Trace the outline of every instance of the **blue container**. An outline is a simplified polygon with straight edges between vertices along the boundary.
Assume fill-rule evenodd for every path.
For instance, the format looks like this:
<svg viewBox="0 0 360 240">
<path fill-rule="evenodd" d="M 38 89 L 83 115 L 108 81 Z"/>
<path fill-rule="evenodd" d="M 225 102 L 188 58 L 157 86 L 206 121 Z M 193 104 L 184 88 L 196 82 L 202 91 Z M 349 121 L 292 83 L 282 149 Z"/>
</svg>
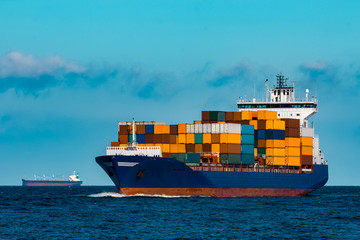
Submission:
<svg viewBox="0 0 360 240">
<path fill-rule="evenodd" d="M 254 164 L 254 155 L 252 154 L 241 154 L 241 160 L 242 164 Z"/>
<path fill-rule="evenodd" d="M 188 163 L 200 163 L 200 153 L 186 153 L 186 157 L 185 162 Z"/>
<path fill-rule="evenodd" d="M 254 135 L 254 126 L 252 125 L 242 124 L 241 127 L 242 125 L 241 130 L 241 135 Z"/>
<path fill-rule="evenodd" d="M 281 140 L 285 140 L 285 131 L 283 130 L 265 130 L 265 139 L 270 139 Z"/>
<path fill-rule="evenodd" d="M 254 157 L 254 145 L 250 145 L 250 144 L 248 145 L 241 145 L 241 154 L 252 154 Z"/>
<path fill-rule="evenodd" d="M 146 134 L 154 134 L 154 125 L 145 125 L 145 130 Z"/>
<path fill-rule="evenodd" d="M 141 143 L 140 144 L 146 143 L 145 136 L 145 134 L 137 134 L 136 137 L 137 143 Z"/>
<path fill-rule="evenodd" d="M 202 144 L 203 142 L 203 134 L 195 134 L 195 144 Z"/>
<path fill-rule="evenodd" d="M 225 112 L 219 111 L 218 114 L 217 120 L 220 121 L 225 121 Z"/>
<path fill-rule="evenodd" d="M 255 139 L 265 139 L 265 130 L 256 130 L 255 133 Z"/>
<path fill-rule="evenodd" d="M 249 144 L 254 145 L 254 135 L 241 135 L 241 144 Z"/>
</svg>

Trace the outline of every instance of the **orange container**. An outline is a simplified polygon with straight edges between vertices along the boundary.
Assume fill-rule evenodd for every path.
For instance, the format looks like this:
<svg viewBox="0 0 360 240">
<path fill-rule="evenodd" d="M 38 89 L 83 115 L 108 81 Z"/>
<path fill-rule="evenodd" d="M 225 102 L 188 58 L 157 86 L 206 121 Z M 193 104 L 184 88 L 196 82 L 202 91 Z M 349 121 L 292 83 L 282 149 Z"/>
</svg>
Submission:
<svg viewBox="0 0 360 240">
<path fill-rule="evenodd" d="M 204 144 L 209 143 L 210 145 L 211 141 L 211 134 L 207 133 L 205 134 L 203 134 L 203 142 Z"/>
<path fill-rule="evenodd" d="M 118 138 L 120 144 L 127 144 L 128 142 L 128 135 L 119 135 Z"/>
<path fill-rule="evenodd" d="M 312 156 L 313 154 L 313 149 L 312 147 L 302 146 L 301 147 L 301 155 L 305 155 Z"/>
<path fill-rule="evenodd" d="M 285 130 L 285 121 L 279 120 L 274 120 L 273 123 L 273 129 L 276 130 Z"/>
<path fill-rule="evenodd" d="M 272 111 L 260 110 L 262 111 L 258 111 L 258 120 L 276 120 L 277 118 L 277 113 L 276 111 Z"/>
<path fill-rule="evenodd" d="M 154 134 L 170 134 L 170 125 L 154 125 Z"/>
<path fill-rule="evenodd" d="M 284 165 L 286 164 L 286 160 L 285 157 L 280 157 L 276 156 L 272 158 L 273 165 L 285 166 Z"/>
<path fill-rule="evenodd" d="M 285 146 L 294 147 L 300 147 L 300 138 L 285 138 Z"/>
<path fill-rule="evenodd" d="M 274 121 L 272 120 L 266 120 L 266 122 L 265 129 L 268 130 L 273 130 L 274 128 Z"/>
<path fill-rule="evenodd" d="M 256 111 L 252 111 L 252 119 L 257 119 L 258 117 L 258 112 Z"/>
<path fill-rule="evenodd" d="M 162 152 L 167 153 L 171 152 L 170 151 L 170 144 L 162 144 Z"/>
<path fill-rule="evenodd" d="M 178 153 L 186 153 L 186 144 L 178 144 Z"/>
<path fill-rule="evenodd" d="M 290 157 L 286 157 L 286 162 L 288 166 L 300 166 L 301 164 L 300 157 L 294 157 L 288 156 Z"/>
<path fill-rule="evenodd" d="M 228 143 L 228 134 L 220 134 L 220 143 Z"/>
<path fill-rule="evenodd" d="M 201 124 L 203 122 L 201 121 L 194 121 L 194 124 Z"/>
<path fill-rule="evenodd" d="M 252 111 L 241 111 L 241 120 L 252 120 Z"/>
<path fill-rule="evenodd" d="M 111 147 L 117 147 L 121 144 L 119 142 L 111 142 Z"/>
<path fill-rule="evenodd" d="M 276 157 L 285 157 L 285 149 L 283 148 L 266 148 L 266 156 L 269 157 L 267 156 L 271 157 L 275 156 Z"/>
<path fill-rule="evenodd" d="M 195 134 L 186 134 L 186 144 L 194 144 L 195 142 Z"/>
<path fill-rule="evenodd" d="M 136 125 L 136 134 L 145 134 L 146 133 L 145 130 L 146 129 L 145 125 Z"/>
<path fill-rule="evenodd" d="M 169 143 L 172 144 L 177 144 L 178 142 L 178 136 L 176 135 L 169 135 Z"/>
<path fill-rule="evenodd" d="M 254 148 L 254 156 L 257 156 L 258 154 L 258 149 L 256 148 Z"/>
<path fill-rule="evenodd" d="M 304 146 L 313 147 L 313 138 L 311 137 L 300 137 L 301 145 Z"/>
<path fill-rule="evenodd" d="M 300 157 L 300 147 L 285 147 L 285 156 L 287 156 Z"/>
<path fill-rule="evenodd" d="M 254 130 L 258 130 L 258 121 L 256 120 L 251 120 L 249 123 L 249 124 L 254 126 Z"/>
<path fill-rule="evenodd" d="M 127 144 L 120 144 L 119 147 L 127 147 Z"/>
<path fill-rule="evenodd" d="M 178 153 L 178 144 L 170 144 L 170 153 Z"/>
<path fill-rule="evenodd" d="M 265 140 L 266 142 L 266 147 L 273 148 L 284 148 L 285 146 L 285 140 L 280 140 L 269 139 Z"/>
<path fill-rule="evenodd" d="M 211 144 L 211 151 L 214 153 L 215 152 L 219 153 L 220 151 L 220 144 Z"/>
<path fill-rule="evenodd" d="M 186 132 L 186 124 L 178 124 L 178 134 L 185 134 Z"/>
<path fill-rule="evenodd" d="M 186 134 L 179 134 L 178 137 L 178 142 L 181 144 L 185 144 L 186 142 Z"/>
<path fill-rule="evenodd" d="M 239 134 L 227 134 L 227 139 L 229 144 L 233 143 L 234 144 L 241 144 L 241 135 Z"/>
</svg>

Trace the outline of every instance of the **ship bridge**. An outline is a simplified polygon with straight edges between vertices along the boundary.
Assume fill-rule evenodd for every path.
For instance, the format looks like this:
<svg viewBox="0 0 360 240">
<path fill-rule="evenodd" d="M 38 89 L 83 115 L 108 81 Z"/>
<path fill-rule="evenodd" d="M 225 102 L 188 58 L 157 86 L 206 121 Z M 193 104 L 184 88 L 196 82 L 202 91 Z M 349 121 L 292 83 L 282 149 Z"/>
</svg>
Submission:
<svg viewBox="0 0 360 240">
<path fill-rule="evenodd" d="M 287 78 L 280 74 L 276 76 L 277 78 L 277 83 L 272 90 L 268 86 L 268 80 L 265 81 L 265 85 L 266 91 L 265 99 L 243 99 L 241 96 L 237 102 L 238 109 L 239 111 L 248 110 L 252 111 L 265 110 L 276 111 L 278 114 L 278 118 L 289 118 L 300 119 L 300 124 L 304 127 L 308 127 L 308 119 L 313 115 L 318 112 L 317 103 L 317 99 L 313 97 L 309 98 L 309 91 L 310 90 L 306 89 L 306 95 L 304 99 L 299 98 L 295 98 L 295 89 L 294 82 L 291 87 L 287 85 Z"/>
</svg>

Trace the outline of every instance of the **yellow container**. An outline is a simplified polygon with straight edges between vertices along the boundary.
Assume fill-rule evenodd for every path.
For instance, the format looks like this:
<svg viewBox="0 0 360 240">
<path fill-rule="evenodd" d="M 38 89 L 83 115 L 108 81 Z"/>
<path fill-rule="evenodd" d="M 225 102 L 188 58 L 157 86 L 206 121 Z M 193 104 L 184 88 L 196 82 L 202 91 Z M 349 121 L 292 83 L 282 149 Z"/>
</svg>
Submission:
<svg viewBox="0 0 360 240">
<path fill-rule="evenodd" d="M 207 133 L 208 134 L 203 134 L 203 141 L 204 145 L 205 143 L 209 143 L 210 145 L 211 141 L 211 134 Z"/>
<path fill-rule="evenodd" d="M 186 143 L 189 144 L 194 144 L 195 142 L 195 134 L 186 134 Z"/>
<path fill-rule="evenodd" d="M 185 144 L 186 142 L 186 134 L 179 134 L 178 137 L 178 142 L 181 144 Z"/>
<path fill-rule="evenodd" d="M 252 120 L 252 111 L 241 111 L 241 120 Z"/>
<path fill-rule="evenodd" d="M 119 147 L 127 147 L 127 144 L 120 144 Z"/>
<path fill-rule="evenodd" d="M 258 124 L 257 120 L 251 120 L 249 123 L 249 125 L 253 125 L 254 126 L 254 130 L 258 130 Z"/>
<path fill-rule="evenodd" d="M 288 156 L 290 157 L 286 157 L 286 162 L 288 166 L 300 166 L 301 164 L 301 162 L 300 157 L 294 157 Z"/>
<path fill-rule="evenodd" d="M 294 147 L 300 147 L 300 138 L 285 138 L 285 146 Z"/>
<path fill-rule="evenodd" d="M 276 156 L 274 157 L 273 158 L 273 165 L 278 165 L 282 166 L 286 165 L 286 161 L 285 157 L 282 157 Z"/>
<path fill-rule="evenodd" d="M 185 134 L 186 132 L 186 124 L 178 124 L 178 134 Z"/>
<path fill-rule="evenodd" d="M 285 157 L 285 149 L 283 148 L 266 148 L 266 156 L 273 157 Z"/>
<path fill-rule="evenodd" d="M 258 149 L 256 148 L 254 148 L 254 156 L 257 156 L 258 154 Z"/>
<path fill-rule="evenodd" d="M 194 124 L 201 124 L 203 122 L 199 121 L 194 121 Z"/>
<path fill-rule="evenodd" d="M 186 153 L 186 145 L 184 144 L 178 144 L 178 153 Z"/>
<path fill-rule="evenodd" d="M 170 144 L 170 153 L 178 153 L 178 144 Z"/>
<path fill-rule="evenodd" d="M 229 143 L 237 144 L 241 144 L 241 135 L 239 134 L 227 134 L 228 142 Z"/>
<path fill-rule="evenodd" d="M 300 157 L 300 147 L 285 147 L 285 156 L 298 157 Z"/>
<path fill-rule="evenodd" d="M 276 111 L 272 111 L 260 110 L 262 111 L 258 111 L 258 120 L 276 120 L 277 118 L 277 113 Z"/>
<path fill-rule="evenodd" d="M 266 147 L 269 148 L 284 148 L 285 146 L 285 140 L 281 140 L 267 139 L 266 142 Z"/>
<path fill-rule="evenodd" d="M 274 128 L 272 129 L 279 130 L 285 130 L 285 121 L 279 120 L 274 120 L 273 122 L 273 126 Z"/>
<path fill-rule="evenodd" d="M 301 145 L 304 146 L 313 147 L 313 138 L 311 137 L 300 137 Z"/>
<path fill-rule="evenodd" d="M 312 147 L 302 146 L 301 149 L 301 155 L 307 155 L 312 156 L 313 154 L 313 149 Z"/>
<path fill-rule="evenodd" d="M 274 121 L 272 120 L 266 120 L 266 128 L 264 129 L 269 130 L 273 130 L 274 128 Z"/>
<path fill-rule="evenodd" d="M 163 144 L 162 147 L 162 152 L 167 153 L 171 152 L 170 151 L 170 144 Z"/>
<path fill-rule="evenodd" d="M 215 152 L 219 153 L 220 151 L 220 144 L 211 144 L 211 149 L 213 153 Z"/>
<path fill-rule="evenodd" d="M 228 142 L 228 134 L 220 134 L 220 143 L 223 143 L 227 144 Z"/>
</svg>

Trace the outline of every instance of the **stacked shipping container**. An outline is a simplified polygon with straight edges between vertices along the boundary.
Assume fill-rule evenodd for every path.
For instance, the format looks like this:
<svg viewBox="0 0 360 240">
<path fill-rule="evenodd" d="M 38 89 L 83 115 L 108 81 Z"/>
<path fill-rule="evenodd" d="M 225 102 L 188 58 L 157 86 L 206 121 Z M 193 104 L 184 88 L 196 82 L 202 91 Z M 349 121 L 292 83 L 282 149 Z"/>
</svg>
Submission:
<svg viewBox="0 0 360 240">
<path fill-rule="evenodd" d="M 275 111 L 248 111 L 236 112 L 202 111 L 202 121 L 196 121 L 192 124 L 167 125 L 163 123 L 145 122 L 137 122 L 135 131 L 136 135 L 136 140 L 139 146 L 160 146 L 164 157 L 169 157 L 174 158 L 182 162 L 191 163 L 207 162 L 229 164 L 254 164 L 254 159 L 258 160 L 260 164 L 298 166 L 312 164 L 312 134 L 309 129 L 303 129 L 302 134 L 300 139 L 300 125 L 299 120 L 293 119 L 278 119 Z M 127 146 L 127 143 L 132 141 L 132 125 L 128 122 L 119 122 L 118 142 L 112 142 L 111 146 Z"/>
</svg>

